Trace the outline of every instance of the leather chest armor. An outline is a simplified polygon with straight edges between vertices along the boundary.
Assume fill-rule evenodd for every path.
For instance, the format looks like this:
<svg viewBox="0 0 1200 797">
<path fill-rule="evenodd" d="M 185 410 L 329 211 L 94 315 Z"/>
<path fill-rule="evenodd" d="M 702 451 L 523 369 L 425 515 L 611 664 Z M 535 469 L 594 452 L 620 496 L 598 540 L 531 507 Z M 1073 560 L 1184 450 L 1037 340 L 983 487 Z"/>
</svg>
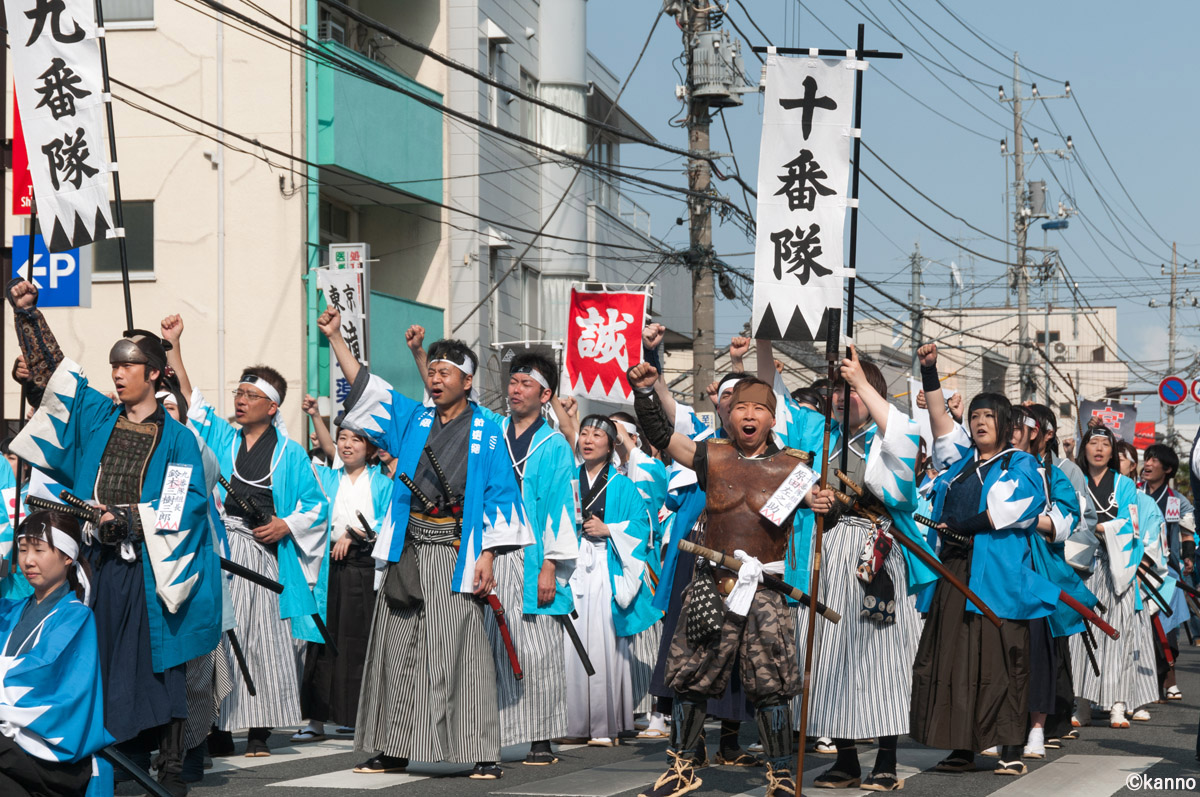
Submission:
<svg viewBox="0 0 1200 797">
<path fill-rule="evenodd" d="M 730 555 L 740 548 L 764 563 L 784 561 L 792 525 L 791 518 L 781 526 L 777 526 L 758 513 L 799 463 L 808 461 L 808 456 L 794 449 L 784 449 L 770 456 L 750 459 L 741 456 L 732 443 L 710 440 L 707 451 L 706 527 L 703 545 Z"/>
</svg>

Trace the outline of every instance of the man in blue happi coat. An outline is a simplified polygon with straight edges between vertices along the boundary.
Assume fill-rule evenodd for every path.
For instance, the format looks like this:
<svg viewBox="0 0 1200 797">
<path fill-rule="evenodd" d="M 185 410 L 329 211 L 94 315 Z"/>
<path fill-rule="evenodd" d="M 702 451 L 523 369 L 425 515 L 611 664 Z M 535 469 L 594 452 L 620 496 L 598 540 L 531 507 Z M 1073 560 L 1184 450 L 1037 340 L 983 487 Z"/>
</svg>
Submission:
<svg viewBox="0 0 1200 797">
<path fill-rule="evenodd" d="M 100 525 L 88 525 L 81 554 L 94 571 L 90 604 L 95 616 L 105 704 L 105 727 L 127 753 L 147 759 L 150 750 L 159 749 L 159 780 L 173 795 L 187 794 L 181 779 L 184 721 L 187 715 L 184 663 L 216 648 L 220 632 L 221 604 L 218 560 L 209 535 L 203 463 L 194 435 L 167 414 L 154 396 L 167 367 L 164 344 L 154 333 L 131 329 L 112 347 L 109 357 L 117 402 L 90 386 L 79 365 L 64 357 L 37 304 L 37 288 L 29 281 L 15 280 L 8 285 L 17 334 L 29 376 L 25 388 L 39 410 L 12 443 L 11 450 L 79 497 L 103 509 Z"/>
</svg>

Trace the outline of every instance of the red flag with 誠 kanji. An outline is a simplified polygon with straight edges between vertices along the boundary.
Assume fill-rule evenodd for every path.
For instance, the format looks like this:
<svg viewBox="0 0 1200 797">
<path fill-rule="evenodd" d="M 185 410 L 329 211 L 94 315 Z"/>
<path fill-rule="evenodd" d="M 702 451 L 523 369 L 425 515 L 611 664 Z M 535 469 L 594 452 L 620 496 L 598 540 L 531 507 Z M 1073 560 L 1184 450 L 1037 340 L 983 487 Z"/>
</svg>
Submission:
<svg viewBox="0 0 1200 797">
<path fill-rule="evenodd" d="M 565 355 L 568 391 L 571 395 L 623 403 L 632 403 L 633 397 L 625 375 L 626 369 L 642 360 L 642 332 L 645 322 L 647 294 L 642 292 L 579 291 L 572 289 L 568 314 Z"/>
</svg>

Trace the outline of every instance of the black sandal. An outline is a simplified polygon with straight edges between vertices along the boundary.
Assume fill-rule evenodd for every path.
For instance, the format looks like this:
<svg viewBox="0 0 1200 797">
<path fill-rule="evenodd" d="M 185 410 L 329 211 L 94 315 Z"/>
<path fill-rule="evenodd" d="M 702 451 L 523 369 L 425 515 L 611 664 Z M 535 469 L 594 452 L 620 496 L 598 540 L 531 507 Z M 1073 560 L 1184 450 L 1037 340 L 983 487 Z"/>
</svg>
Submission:
<svg viewBox="0 0 1200 797">
<path fill-rule="evenodd" d="M 994 774 L 1001 775 L 1006 775 L 1017 776 L 1026 774 L 1028 769 L 1024 763 L 1018 760 L 1011 762 L 1000 761 L 994 771 Z"/>
<path fill-rule="evenodd" d="M 399 773 L 405 771 L 408 763 L 407 758 L 393 757 L 380 753 L 355 767 L 353 771 L 357 773 L 370 774 Z"/>
<path fill-rule="evenodd" d="M 950 772 L 969 772 L 977 769 L 973 760 L 951 755 L 934 766 L 935 771 Z"/>
<path fill-rule="evenodd" d="M 861 781 L 861 776 L 854 776 L 836 769 L 832 769 L 815 778 L 813 785 L 818 788 L 839 789 L 859 788 Z"/>
<path fill-rule="evenodd" d="M 536 752 L 531 751 L 527 756 L 523 762 L 524 765 L 533 766 L 546 766 L 558 763 L 559 759 L 551 752 L 544 751 Z"/>
<path fill-rule="evenodd" d="M 469 776 L 470 779 L 491 780 L 500 779 L 504 772 L 496 762 L 481 762 L 476 764 Z"/>
<path fill-rule="evenodd" d="M 884 791 L 903 790 L 905 781 L 898 778 L 897 774 L 893 772 L 879 773 L 872 772 L 870 776 L 861 783 L 861 788 L 865 790 L 876 791 Z"/>
</svg>

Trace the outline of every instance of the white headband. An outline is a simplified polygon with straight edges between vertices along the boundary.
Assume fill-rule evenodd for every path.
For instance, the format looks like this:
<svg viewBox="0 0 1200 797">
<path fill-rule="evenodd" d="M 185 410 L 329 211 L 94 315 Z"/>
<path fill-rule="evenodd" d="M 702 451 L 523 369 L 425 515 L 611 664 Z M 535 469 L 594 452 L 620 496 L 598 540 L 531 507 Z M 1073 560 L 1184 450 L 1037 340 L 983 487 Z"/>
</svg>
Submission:
<svg viewBox="0 0 1200 797">
<path fill-rule="evenodd" d="M 638 433 L 636 425 L 619 419 L 612 419 L 616 423 L 623 427 L 630 436 L 637 436 Z"/>
<path fill-rule="evenodd" d="M 243 376 L 239 384 L 249 385 L 258 389 L 264 393 L 267 398 L 278 405 L 281 404 L 280 396 L 277 390 L 266 380 L 252 374 Z"/>
<path fill-rule="evenodd" d="M 446 363 L 458 369 L 464 374 L 468 376 L 473 376 L 474 368 L 471 358 L 467 357 L 464 363 L 460 364 L 448 359 L 442 358 L 429 361 L 430 365 L 437 363 Z"/>
<path fill-rule="evenodd" d="M 160 391 L 156 393 L 155 398 L 164 404 L 174 404 L 178 407 L 178 401 L 174 393 L 167 391 Z"/>
<path fill-rule="evenodd" d="M 730 383 L 735 383 L 744 379 L 746 375 L 743 373 L 733 373 L 725 376 L 718 385 L 717 395 L 719 399 L 720 397 L 726 389 L 731 389 L 732 385 L 728 388 L 725 386 Z"/>
<path fill-rule="evenodd" d="M 550 389 L 548 382 L 542 374 L 531 367 L 527 366 L 519 370 L 515 370 L 510 373 L 510 377 L 520 375 L 528 376 L 542 386 L 543 389 Z"/>
<path fill-rule="evenodd" d="M 49 528 L 50 544 L 74 561 L 76 575 L 84 591 L 83 601 L 85 605 L 89 602 L 91 586 L 78 556 L 79 552 L 79 543 L 62 530 L 47 524 L 43 528 Z M 34 539 L 43 539 L 32 534 L 18 532 L 16 539 L 23 537 Z"/>
<path fill-rule="evenodd" d="M 1033 418 L 1027 415 L 1023 417 L 1023 423 L 1024 425 L 1033 429 L 1037 429 L 1038 427 L 1037 421 Z"/>
</svg>

